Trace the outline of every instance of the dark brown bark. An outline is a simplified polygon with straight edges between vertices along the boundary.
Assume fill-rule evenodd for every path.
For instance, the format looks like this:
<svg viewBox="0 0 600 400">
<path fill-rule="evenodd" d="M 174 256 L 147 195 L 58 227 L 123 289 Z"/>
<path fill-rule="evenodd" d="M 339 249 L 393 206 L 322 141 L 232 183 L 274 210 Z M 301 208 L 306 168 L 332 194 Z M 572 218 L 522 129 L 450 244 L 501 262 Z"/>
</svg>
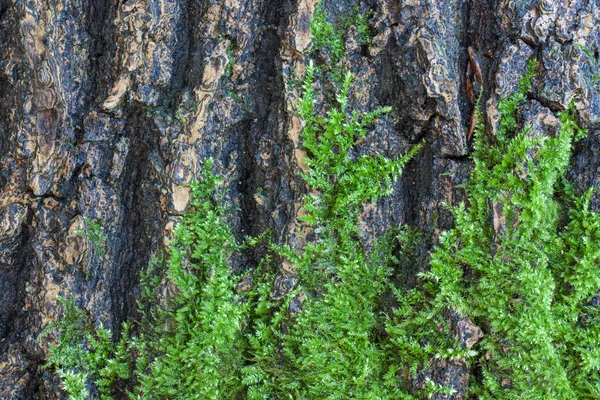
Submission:
<svg viewBox="0 0 600 400">
<path fill-rule="evenodd" d="M 317 0 L 55 0 L 0 0 L 0 331 L 0 399 L 30 399 L 58 387 L 51 377 L 38 371 L 48 348 L 34 341 L 42 328 L 56 317 L 60 309 L 55 296 L 74 294 L 94 318 L 117 331 L 121 321 L 134 316 L 140 273 L 153 253 L 164 247 L 178 215 L 185 211 L 189 198 L 185 185 L 199 175 L 205 157 L 214 157 L 217 174 L 224 176 L 234 232 L 238 238 L 272 229 L 275 241 L 296 244 L 297 215 L 304 189 L 299 173 L 304 166 L 300 134 L 302 124 L 295 110 L 300 91 L 293 81 L 303 76 L 311 43 L 309 24 Z M 514 91 L 530 57 L 538 59 L 532 95 L 523 119 L 537 124 L 545 134 L 552 134 L 552 116 L 574 100 L 582 126 L 590 129 L 589 137 L 577 145 L 570 176 L 583 187 L 599 185 L 600 84 L 595 82 L 600 44 L 600 7 L 595 0 L 552 1 L 472 0 L 341 0 L 324 2 L 332 21 L 359 5 L 362 13 L 372 9 L 374 37 L 371 46 L 360 45 L 349 30 L 346 66 L 357 78 L 359 88 L 352 93 L 352 106 L 364 112 L 376 106 L 391 105 L 393 110 L 355 151 L 359 153 L 380 153 L 393 158 L 424 138 L 426 145 L 407 168 L 391 196 L 365 208 L 361 225 L 366 242 L 402 222 L 432 232 L 434 237 L 454 223 L 443 203 L 454 204 L 465 197 L 457 185 L 465 181 L 471 167 L 468 135 L 473 106 L 466 89 L 478 91 L 479 83 L 467 51 L 470 46 L 484 79 L 481 101 L 491 136 L 497 127 L 497 100 Z M 76 231 L 83 227 L 85 217 L 103 222 L 108 239 L 105 258 L 85 256 L 90 244 Z M 464 372 L 461 365 L 439 368 L 439 379 L 456 379 L 456 386 L 464 388 Z M 236 259 L 237 270 L 254 266 L 261 255 L 259 251 Z M 600 197 L 594 197 L 594 206 L 600 210 Z"/>
</svg>

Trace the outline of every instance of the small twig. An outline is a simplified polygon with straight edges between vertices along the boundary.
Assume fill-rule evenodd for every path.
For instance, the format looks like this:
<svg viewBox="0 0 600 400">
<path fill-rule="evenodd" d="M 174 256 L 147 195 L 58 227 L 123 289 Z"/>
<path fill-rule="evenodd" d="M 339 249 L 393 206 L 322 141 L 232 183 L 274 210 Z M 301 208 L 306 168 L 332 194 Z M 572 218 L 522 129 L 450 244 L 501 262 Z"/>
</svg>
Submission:
<svg viewBox="0 0 600 400">
<path fill-rule="evenodd" d="M 467 142 L 470 142 L 472 138 L 474 132 L 476 128 L 476 120 L 477 122 L 476 113 L 477 115 L 476 109 L 474 109 L 471 115 L 470 120 L 468 132 L 467 137 Z"/>
<path fill-rule="evenodd" d="M 474 71 L 475 77 L 480 83 L 483 83 L 483 79 L 482 75 L 481 70 L 475 56 L 473 48 L 470 45 L 467 49 L 471 67 Z"/>
</svg>

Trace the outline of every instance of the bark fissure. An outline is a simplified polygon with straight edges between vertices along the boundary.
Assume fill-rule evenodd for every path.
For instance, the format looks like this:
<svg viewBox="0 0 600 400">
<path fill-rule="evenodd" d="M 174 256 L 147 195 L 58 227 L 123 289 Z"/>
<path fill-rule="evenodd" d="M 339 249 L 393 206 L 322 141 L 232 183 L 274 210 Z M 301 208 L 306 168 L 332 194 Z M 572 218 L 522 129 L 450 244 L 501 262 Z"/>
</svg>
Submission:
<svg viewBox="0 0 600 400">
<path fill-rule="evenodd" d="M 74 294 L 80 306 L 118 335 L 120 323 L 135 316 L 140 274 L 152 254 L 164 252 L 179 219 L 189 207 L 189 183 L 202 176 L 203 159 L 214 158 L 215 172 L 224 177 L 232 230 L 237 239 L 271 230 L 273 241 L 301 248 L 305 238 L 296 231 L 311 232 L 297 217 L 306 188 L 299 175 L 305 168 L 301 134 L 303 126 L 296 109 L 308 60 L 313 59 L 328 69 L 332 54 L 312 50 L 310 23 L 317 0 L 118 0 L 0 1 L 0 292 L 0 398 L 29 399 L 43 391 L 47 399 L 60 397 L 59 382 L 48 373 L 35 372 L 46 356 L 47 344 L 34 342 L 41 329 L 62 313 L 55 296 Z M 593 0 L 545 1 L 322 0 L 330 22 L 344 29 L 344 57 L 337 66 L 352 72 L 357 87 L 350 92 L 349 105 L 362 113 L 380 106 L 392 106 L 392 112 L 368 128 L 374 131 L 352 149 L 354 156 L 380 154 L 393 159 L 423 140 L 426 145 L 407 166 L 392 194 L 364 207 L 359 225 L 366 250 L 379 235 L 403 223 L 430 233 L 417 267 L 402 272 L 414 275 L 426 262 L 428 252 L 437 242 L 440 234 L 455 224 L 446 206 L 465 200 L 464 184 L 472 168 L 469 126 L 475 105 L 467 92 L 470 47 L 482 72 L 480 105 L 489 138 L 497 134 L 499 119 L 498 101 L 515 91 L 531 57 L 538 61 L 534 85 L 518 124 L 531 124 L 544 135 L 553 135 L 556 113 L 574 102 L 580 124 L 593 130 L 575 149 L 569 179 L 581 188 L 600 185 L 596 156 L 599 152 L 600 98 L 598 50 L 600 46 L 600 10 Z M 440 382 L 453 378 L 460 399 L 466 372 L 455 365 L 422 375 Z M 90 222 L 101 225 L 108 237 L 105 257 L 99 256 L 85 232 Z M 235 272 L 256 267 L 266 250 L 264 246 L 233 258 Z M 356 12 L 368 17 L 370 43 L 362 42 L 356 26 L 344 26 Z M 591 205 L 600 211 L 600 195 L 595 194 Z"/>
</svg>

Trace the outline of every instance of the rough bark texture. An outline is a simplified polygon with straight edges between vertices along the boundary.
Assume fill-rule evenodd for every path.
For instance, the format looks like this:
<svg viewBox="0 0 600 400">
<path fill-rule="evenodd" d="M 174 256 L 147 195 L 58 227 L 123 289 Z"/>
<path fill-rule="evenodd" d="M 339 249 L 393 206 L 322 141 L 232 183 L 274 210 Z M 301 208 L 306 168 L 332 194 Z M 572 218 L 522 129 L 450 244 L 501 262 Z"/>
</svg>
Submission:
<svg viewBox="0 0 600 400">
<path fill-rule="evenodd" d="M 140 270 L 146 266 L 151 255 L 166 245 L 177 217 L 186 209 L 190 196 L 185 185 L 199 175 L 205 157 L 214 157 L 217 173 L 225 177 L 233 229 L 238 238 L 272 229 L 276 241 L 296 244 L 297 215 L 304 188 L 299 173 L 304 167 L 296 102 L 300 94 L 297 80 L 303 76 L 311 47 L 310 21 L 317 0 L 0 0 L 0 399 L 60 398 L 57 381 L 37 368 L 45 359 L 47 347 L 35 337 L 61 310 L 55 296 L 74 294 L 95 320 L 117 330 L 123 320 L 134 317 Z M 498 121 L 497 100 L 514 91 L 530 57 L 538 59 L 533 96 L 521 114 L 523 122 L 534 123 L 550 136 L 556 125 L 555 114 L 574 100 L 582 126 L 590 129 L 589 137 L 577 145 L 570 176 L 583 187 L 599 185 L 600 73 L 600 6 L 596 0 L 482 0 L 340 0 L 324 2 L 332 22 L 359 6 L 362 14 L 372 11 L 373 44 L 360 46 L 352 27 L 348 35 L 346 66 L 356 77 L 360 87 L 352 93 L 352 106 L 363 111 L 389 104 L 393 110 L 355 151 L 396 157 L 424 138 L 426 145 L 407 168 L 391 196 L 365 208 L 361 225 L 367 243 L 376 235 L 403 222 L 438 234 L 452 226 L 452 217 L 442 204 L 454 204 L 465 196 L 457 187 L 470 172 L 468 131 L 473 105 L 466 87 L 476 81 L 467 50 L 470 46 L 483 74 L 482 104 L 491 136 Z M 459 362 L 426 370 L 435 380 L 453 383 L 460 398 L 469 379 L 465 366 Z M 102 221 L 107 238 L 105 253 L 91 251 L 94 244 L 78 231 L 84 228 L 86 219 Z M 248 254 L 235 261 L 241 271 L 255 264 L 260 254 Z M 456 329 L 473 329 L 463 319 Z M 600 196 L 594 197 L 594 207 L 600 211 Z"/>
</svg>

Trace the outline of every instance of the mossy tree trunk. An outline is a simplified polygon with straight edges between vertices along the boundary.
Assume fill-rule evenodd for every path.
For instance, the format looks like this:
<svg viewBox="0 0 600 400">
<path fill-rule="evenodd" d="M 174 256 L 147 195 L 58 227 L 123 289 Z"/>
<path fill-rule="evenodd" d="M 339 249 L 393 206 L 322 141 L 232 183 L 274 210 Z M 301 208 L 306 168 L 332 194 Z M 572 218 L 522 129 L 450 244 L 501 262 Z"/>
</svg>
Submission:
<svg viewBox="0 0 600 400">
<path fill-rule="evenodd" d="M 57 379 L 38 369 L 47 356 L 47 345 L 35 342 L 39 333 L 62 309 L 55 296 L 73 294 L 94 319 L 117 332 L 122 321 L 135 317 L 140 273 L 153 254 L 165 248 L 178 217 L 187 209 L 190 200 L 187 185 L 201 174 L 203 158 L 213 157 L 217 174 L 224 176 L 232 230 L 238 239 L 270 229 L 276 242 L 302 246 L 297 230 L 306 228 L 296 219 L 306 189 L 299 173 L 306 168 L 300 135 L 303 123 L 296 109 L 308 60 L 322 65 L 333 62 L 334 53 L 313 51 L 310 24 L 318 0 L 55 0 L 0 0 L 0 296 L 0 398 L 31 399 L 44 392 L 47 398 L 60 397 Z M 568 176 L 581 188 L 600 185 L 600 7 L 595 0 L 552 1 L 396 0 L 324 0 L 329 21 L 339 28 L 344 44 L 342 64 L 355 76 L 357 86 L 350 94 L 351 107 L 366 112 L 380 106 L 391 106 L 393 110 L 373 126 L 374 132 L 354 149 L 355 154 L 381 154 L 394 159 L 423 139 L 425 146 L 410 162 L 391 195 L 365 207 L 360 222 L 366 248 L 375 237 L 403 223 L 431 233 L 423 259 L 441 232 L 453 226 L 452 215 L 443 204 L 455 204 L 466 197 L 460 186 L 471 173 L 470 125 L 478 90 L 489 136 L 494 136 L 498 121 L 497 101 L 515 91 L 531 57 L 537 60 L 533 87 L 519 122 L 533 124 L 542 134 L 553 135 L 555 114 L 574 102 L 580 124 L 590 132 L 587 138 L 577 144 Z M 233 261 L 238 271 L 254 267 L 263 254 L 258 250 L 246 252 Z M 445 365 L 438 372 L 459 387 L 465 384 L 466 370 Z M 403 271 L 409 284 L 418 270 L 427 267 L 425 260 Z M 356 14 L 367 17 L 368 27 L 354 23 Z M 592 199 L 593 208 L 600 212 L 600 194 Z"/>
</svg>

